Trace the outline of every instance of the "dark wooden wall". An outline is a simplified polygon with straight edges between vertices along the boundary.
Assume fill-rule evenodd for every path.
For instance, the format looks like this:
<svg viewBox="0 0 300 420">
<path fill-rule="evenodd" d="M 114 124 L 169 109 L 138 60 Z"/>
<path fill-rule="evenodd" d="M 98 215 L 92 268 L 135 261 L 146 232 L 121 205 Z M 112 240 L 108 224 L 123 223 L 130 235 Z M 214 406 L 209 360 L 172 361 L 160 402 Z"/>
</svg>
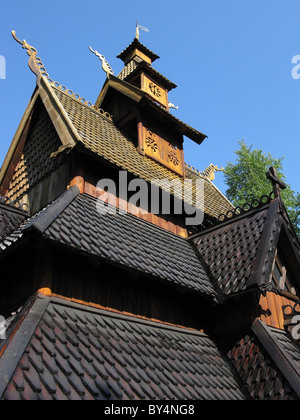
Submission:
<svg viewBox="0 0 300 420">
<path fill-rule="evenodd" d="M 111 309 L 188 327 L 200 329 L 204 328 L 203 321 L 208 312 L 206 300 L 191 293 L 185 293 L 169 284 L 163 283 L 152 277 L 147 277 L 140 273 L 102 262 L 64 249 L 55 249 L 51 247 L 44 247 L 37 242 L 34 248 L 30 247 L 11 254 L 1 264 L 2 269 L 0 303 L 0 314 L 5 314 L 22 304 L 34 293 L 40 289 L 47 288 L 51 290 L 52 294 L 88 304 Z"/>
</svg>

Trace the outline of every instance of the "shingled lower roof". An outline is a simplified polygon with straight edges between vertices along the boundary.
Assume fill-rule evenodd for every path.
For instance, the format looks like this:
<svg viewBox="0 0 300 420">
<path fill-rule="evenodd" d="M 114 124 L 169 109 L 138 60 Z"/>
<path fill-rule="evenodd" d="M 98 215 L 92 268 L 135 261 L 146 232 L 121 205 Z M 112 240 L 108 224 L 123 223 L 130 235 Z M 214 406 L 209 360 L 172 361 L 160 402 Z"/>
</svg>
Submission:
<svg viewBox="0 0 300 420">
<path fill-rule="evenodd" d="M 267 290 L 271 287 L 270 282 L 270 272 L 275 253 L 280 231 L 281 221 L 280 209 L 281 204 L 279 200 L 275 199 L 268 204 L 262 205 L 255 209 L 235 216 L 206 230 L 196 235 L 190 239 L 203 259 L 203 260 L 222 293 L 226 295 L 244 291 L 257 283 L 262 290 Z"/>
<path fill-rule="evenodd" d="M 262 400 L 299 400 L 300 396 L 300 347 L 293 343 L 291 338 L 286 331 L 266 325 L 258 319 L 252 324 L 252 332 L 247 336 L 240 340 L 230 351 L 228 355 L 253 399 Z"/>
<path fill-rule="evenodd" d="M 139 400 L 143 399 L 150 400 L 237 400 L 245 398 L 229 367 L 228 362 L 208 336 L 200 332 L 96 309 L 72 303 L 62 299 L 37 297 L 0 359 L 0 399 L 7 400 L 31 399 L 60 400 Z"/>
<path fill-rule="evenodd" d="M 132 215 L 115 212 L 115 214 L 101 213 L 105 209 L 103 202 L 85 194 L 79 194 L 78 187 L 72 187 L 45 209 L 27 221 L 15 232 L 0 243 L 0 247 L 3 251 L 13 243 L 19 240 L 30 230 L 35 229 L 46 239 L 86 254 L 93 255 L 111 262 L 125 266 L 159 278 L 177 285 L 203 294 L 210 299 L 216 298 L 216 293 L 205 271 L 197 257 L 191 245 L 186 239 L 166 231 Z"/>
</svg>

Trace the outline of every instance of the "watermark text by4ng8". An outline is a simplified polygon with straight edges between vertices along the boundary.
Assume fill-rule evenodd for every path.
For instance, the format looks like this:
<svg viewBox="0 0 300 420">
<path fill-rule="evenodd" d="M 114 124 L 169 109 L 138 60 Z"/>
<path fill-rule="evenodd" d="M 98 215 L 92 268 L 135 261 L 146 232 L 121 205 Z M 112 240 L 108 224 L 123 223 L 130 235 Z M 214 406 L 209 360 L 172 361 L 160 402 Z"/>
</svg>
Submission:
<svg viewBox="0 0 300 420">
<path fill-rule="evenodd" d="M 172 180 L 164 179 L 153 179 L 149 182 L 139 178 L 128 179 L 128 175 L 127 171 L 119 171 L 119 175 L 118 180 L 109 179 L 107 178 L 99 180 L 97 187 L 98 198 L 96 206 L 99 214 L 136 214 L 134 215 L 150 213 L 156 215 L 185 215 L 185 225 L 190 226 L 200 225 L 203 221 L 204 215 L 204 180 L 200 178 L 198 179 L 186 179 L 182 180 L 176 178 Z"/>
<path fill-rule="evenodd" d="M 4 56 L 0 55 L 0 79 L 6 79 L 6 61 Z"/>
</svg>

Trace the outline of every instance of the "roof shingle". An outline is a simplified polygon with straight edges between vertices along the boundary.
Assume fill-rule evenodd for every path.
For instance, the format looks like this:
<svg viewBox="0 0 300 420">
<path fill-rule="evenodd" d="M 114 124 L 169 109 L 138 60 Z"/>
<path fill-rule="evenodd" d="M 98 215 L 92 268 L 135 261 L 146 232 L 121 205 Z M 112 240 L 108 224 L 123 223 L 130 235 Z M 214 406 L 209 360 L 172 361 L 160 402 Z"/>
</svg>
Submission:
<svg viewBox="0 0 300 420">
<path fill-rule="evenodd" d="M 13 202 L 11 206 L 5 203 L 8 201 L 9 203 L 9 199 L 0 196 L 0 237 L 1 239 L 8 235 L 22 224 L 28 217 L 28 212 L 21 209 L 14 207 Z"/>
<path fill-rule="evenodd" d="M 253 322 L 252 330 L 256 335 L 247 336 L 240 340 L 230 351 L 228 355 L 253 399 L 262 400 L 298 400 L 300 396 L 299 378 L 300 374 L 300 349 L 293 343 L 288 335 L 285 331 L 265 325 L 258 319 Z"/>
</svg>

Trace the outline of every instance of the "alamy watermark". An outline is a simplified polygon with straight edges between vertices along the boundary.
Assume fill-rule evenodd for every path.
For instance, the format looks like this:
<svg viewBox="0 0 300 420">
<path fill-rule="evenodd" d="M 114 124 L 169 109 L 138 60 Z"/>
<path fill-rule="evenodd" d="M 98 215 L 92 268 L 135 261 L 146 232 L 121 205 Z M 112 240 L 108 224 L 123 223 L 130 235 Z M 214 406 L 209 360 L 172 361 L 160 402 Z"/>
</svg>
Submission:
<svg viewBox="0 0 300 420">
<path fill-rule="evenodd" d="M 6 79 L 6 61 L 4 56 L 0 55 L 0 79 Z"/>
<path fill-rule="evenodd" d="M 300 77 L 300 55 L 295 55 L 292 59 L 292 64 L 296 64 L 295 65 L 292 69 L 292 73 L 291 71 L 292 77 L 293 79 L 298 80 Z"/>
<path fill-rule="evenodd" d="M 299 341 L 300 339 L 300 315 L 295 315 L 292 319 L 292 324 L 294 325 L 291 332 L 292 336 L 294 340 Z"/>
<path fill-rule="evenodd" d="M 287 305 L 283 306 L 284 324 L 292 336 L 294 340 L 299 341 L 300 341 L 300 301 L 297 302 L 293 304 L 295 305 Z"/>
<path fill-rule="evenodd" d="M 203 222 L 204 214 L 204 180 L 200 178 L 198 179 L 187 179 L 181 180 L 177 178 L 172 180 L 166 179 L 152 179 L 150 183 L 140 178 L 134 178 L 129 181 L 127 171 L 119 171 L 119 177 L 118 181 L 106 178 L 100 180 L 97 184 L 97 190 L 99 197 L 97 201 L 97 210 L 99 214 L 126 214 L 130 213 L 136 215 L 150 213 L 156 215 L 184 215 L 186 226 L 199 225 Z"/>
<path fill-rule="evenodd" d="M 7 326 L 6 319 L 2 316 L 0 316 L 0 340 L 5 340 L 6 338 L 6 334 Z"/>
</svg>

